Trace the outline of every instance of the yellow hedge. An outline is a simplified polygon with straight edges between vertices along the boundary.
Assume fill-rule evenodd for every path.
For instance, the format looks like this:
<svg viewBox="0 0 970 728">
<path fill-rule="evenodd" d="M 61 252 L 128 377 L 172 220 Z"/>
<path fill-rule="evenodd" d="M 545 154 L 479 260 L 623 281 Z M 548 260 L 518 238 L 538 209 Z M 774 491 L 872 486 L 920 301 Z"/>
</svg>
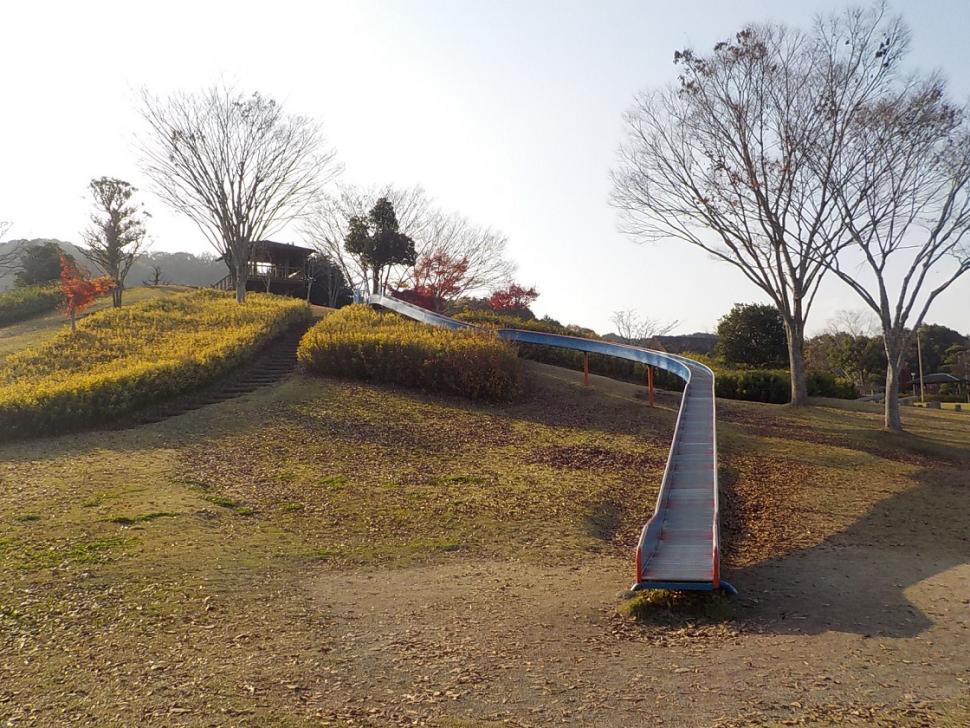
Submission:
<svg viewBox="0 0 970 728">
<path fill-rule="evenodd" d="M 96 313 L 79 321 L 76 336 L 66 331 L 48 343 L 10 355 L 0 367 L 0 438 L 44 434 L 102 421 L 208 383 L 251 356 L 273 338 L 296 323 L 309 319 L 309 309 L 301 300 L 251 293 L 244 305 L 238 305 L 230 294 L 209 290 L 201 290 Z"/>
<path fill-rule="evenodd" d="M 55 309 L 65 299 L 58 284 L 48 284 L 20 288 L 16 288 L 0 294 L 0 326 L 11 324 Z"/>
<path fill-rule="evenodd" d="M 521 378 L 520 365 L 514 348 L 488 331 L 444 329 L 410 321 L 391 313 L 380 314 L 366 306 L 356 305 L 343 308 L 327 317 L 307 332 L 299 344 L 298 359 L 307 371 L 388 383 L 465 396 L 473 399 L 508 400 L 518 394 Z"/>
</svg>

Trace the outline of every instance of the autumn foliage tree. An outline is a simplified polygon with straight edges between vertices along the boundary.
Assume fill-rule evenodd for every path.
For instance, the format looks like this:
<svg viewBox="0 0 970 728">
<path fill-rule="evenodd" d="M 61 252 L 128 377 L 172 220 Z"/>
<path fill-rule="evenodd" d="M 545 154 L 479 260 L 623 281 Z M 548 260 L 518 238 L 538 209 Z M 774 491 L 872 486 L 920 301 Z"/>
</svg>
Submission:
<svg viewBox="0 0 970 728">
<path fill-rule="evenodd" d="M 419 258 L 412 272 L 413 287 L 396 293 L 399 298 L 436 312 L 441 312 L 447 303 L 455 298 L 464 290 L 464 286 L 469 270 L 469 262 L 466 257 L 456 258 L 443 251 L 439 251 L 430 255 Z"/>
<path fill-rule="evenodd" d="M 61 254 L 60 261 L 60 285 L 64 298 L 64 310 L 70 317 L 72 333 L 76 333 L 76 322 L 77 314 L 84 310 L 97 298 L 113 289 L 116 285 L 114 280 L 108 276 L 91 279 L 79 270 L 73 259 Z"/>
<path fill-rule="evenodd" d="M 527 289 L 517 284 L 513 283 L 505 288 L 494 291 L 488 299 L 489 306 L 494 310 L 508 313 L 528 310 L 531 304 L 540 296 L 533 286 Z"/>
</svg>

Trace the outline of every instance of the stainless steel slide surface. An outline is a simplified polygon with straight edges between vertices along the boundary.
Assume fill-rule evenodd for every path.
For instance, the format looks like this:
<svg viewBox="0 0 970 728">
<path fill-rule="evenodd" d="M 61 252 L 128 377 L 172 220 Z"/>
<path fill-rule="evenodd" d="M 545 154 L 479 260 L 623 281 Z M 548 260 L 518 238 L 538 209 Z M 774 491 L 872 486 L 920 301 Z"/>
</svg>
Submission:
<svg viewBox="0 0 970 728">
<path fill-rule="evenodd" d="M 675 430 L 654 513 L 642 530 L 637 548 L 635 590 L 653 588 L 680 590 L 724 590 L 733 593 L 734 588 L 720 579 L 720 555 L 714 375 L 708 367 L 687 358 L 643 348 L 590 339 L 515 329 L 500 329 L 497 335 L 508 341 L 559 347 L 631 360 L 668 371 L 686 381 Z M 459 321 L 383 295 L 369 295 L 366 302 L 431 325 L 453 328 L 472 328 L 471 324 Z"/>
</svg>

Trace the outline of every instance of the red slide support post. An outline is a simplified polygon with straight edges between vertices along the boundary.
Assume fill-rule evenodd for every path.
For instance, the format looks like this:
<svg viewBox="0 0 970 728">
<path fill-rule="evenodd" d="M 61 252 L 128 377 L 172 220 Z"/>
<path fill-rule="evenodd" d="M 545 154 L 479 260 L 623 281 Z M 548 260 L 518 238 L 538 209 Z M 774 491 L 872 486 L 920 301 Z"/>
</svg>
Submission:
<svg viewBox="0 0 970 728">
<path fill-rule="evenodd" d="M 585 386 L 589 386 L 589 353 L 584 351 L 583 358 L 583 373 L 584 377 L 583 381 Z"/>
<path fill-rule="evenodd" d="M 654 371 L 652 366 L 647 366 L 647 383 L 649 407 L 655 407 Z"/>
</svg>

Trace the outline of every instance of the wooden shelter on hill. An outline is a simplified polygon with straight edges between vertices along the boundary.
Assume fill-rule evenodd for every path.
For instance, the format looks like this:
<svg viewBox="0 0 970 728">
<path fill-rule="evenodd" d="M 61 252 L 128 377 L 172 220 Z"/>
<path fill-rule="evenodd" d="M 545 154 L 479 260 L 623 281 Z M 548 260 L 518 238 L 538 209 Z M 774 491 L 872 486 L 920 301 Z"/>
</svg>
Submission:
<svg viewBox="0 0 970 728">
<path fill-rule="evenodd" d="M 266 240 L 255 242 L 249 266 L 246 287 L 248 291 L 268 292 L 297 297 L 306 296 L 307 277 L 306 273 L 308 260 L 315 252 L 312 248 Z M 231 272 L 213 286 L 222 290 L 235 290 L 235 273 Z"/>
</svg>

